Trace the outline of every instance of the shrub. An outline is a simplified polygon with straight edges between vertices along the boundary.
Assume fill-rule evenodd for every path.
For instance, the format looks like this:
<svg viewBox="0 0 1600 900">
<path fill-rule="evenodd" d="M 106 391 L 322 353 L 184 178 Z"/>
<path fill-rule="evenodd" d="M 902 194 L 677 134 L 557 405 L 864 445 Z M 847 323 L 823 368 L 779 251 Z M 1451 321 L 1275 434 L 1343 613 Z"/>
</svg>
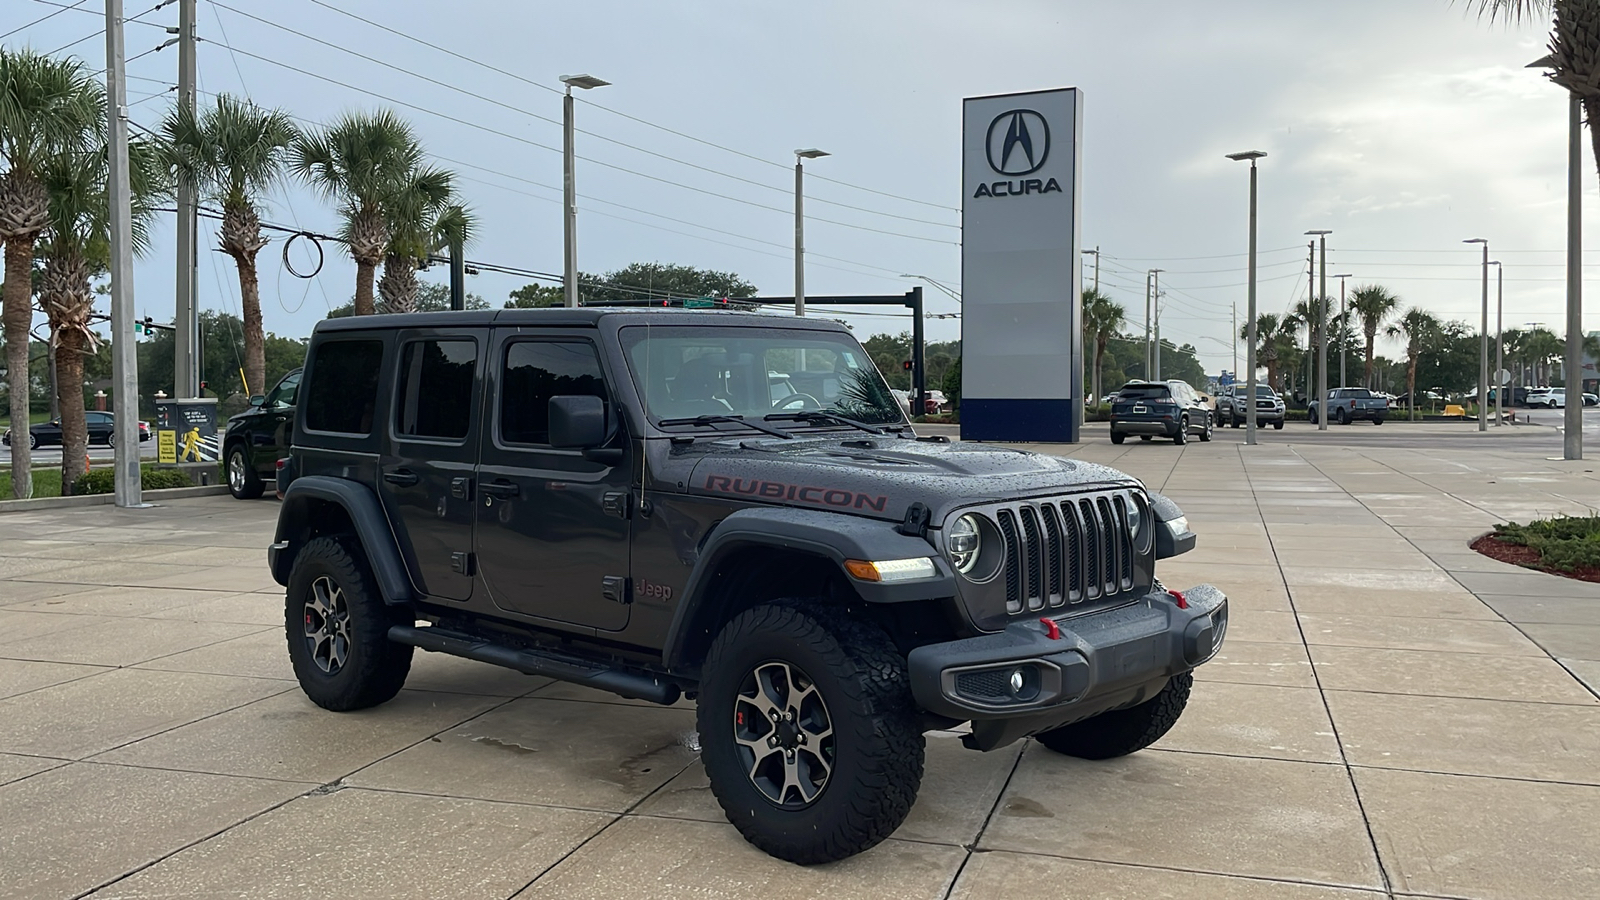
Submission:
<svg viewBox="0 0 1600 900">
<path fill-rule="evenodd" d="M 192 482 L 184 470 L 164 468 L 145 464 L 141 469 L 141 489 L 148 490 L 184 487 L 192 486 Z M 114 470 L 110 465 L 92 470 L 74 481 L 71 492 L 75 495 L 112 493 L 114 489 Z"/>
<path fill-rule="evenodd" d="M 1524 525 L 1513 522 L 1497 526 L 1494 533 L 1496 537 L 1505 542 L 1529 547 L 1540 552 L 1540 564 L 1559 571 L 1570 572 L 1586 568 L 1600 568 L 1600 516 L 1569 517 L 1561 516 L 1551 519 L 1534 521 Z"/>
</svg>

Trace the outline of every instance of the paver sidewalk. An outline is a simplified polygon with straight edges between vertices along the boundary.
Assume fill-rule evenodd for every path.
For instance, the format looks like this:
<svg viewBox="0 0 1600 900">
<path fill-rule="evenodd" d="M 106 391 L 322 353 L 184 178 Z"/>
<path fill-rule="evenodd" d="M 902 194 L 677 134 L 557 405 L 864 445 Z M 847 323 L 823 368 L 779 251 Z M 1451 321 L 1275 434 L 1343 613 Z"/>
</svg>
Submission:
<svg viewBox="0 0 1600 900">
<path fill-rule="evenodd" d="M 921 800 L 893 840 L 844 863 L 801 870 L 749 848 L 720 815 L 695 754 L 693 706 L 658 707 L 423 652 L 401 697 L 378 709 L 338 716 L 314 708 L 295 687 L 284 648 L 282 593 L 264 571 L 276 503 L 207 498 L 139 512 L 101 508 L 0 514 L 0 898 L 293 897 L 895 897 L 1590 898 L 1600 875 L 1600 588 L 1505 566 L 1471 552 L 1465 543 L 1497 521 L 1584 510 L 1600 498 L 1593 464 L 1552 462 L 1502 441 L 1434 450 L 1344 447 L 1325 441 L 1303 444 L 1089 444 L 1057 450 L 1127 470 L 1180 502 L 1202 539 L 1196 551 L 1160 567 L 1166 584 L 1219 583 L 1234 605 L 1224 653 L 1201 671 L 1185 718 L 1156 748 L 1108 763 L 1068 760 L 1028 743 L 981 755 L 931 734 Z"/>
</svg>

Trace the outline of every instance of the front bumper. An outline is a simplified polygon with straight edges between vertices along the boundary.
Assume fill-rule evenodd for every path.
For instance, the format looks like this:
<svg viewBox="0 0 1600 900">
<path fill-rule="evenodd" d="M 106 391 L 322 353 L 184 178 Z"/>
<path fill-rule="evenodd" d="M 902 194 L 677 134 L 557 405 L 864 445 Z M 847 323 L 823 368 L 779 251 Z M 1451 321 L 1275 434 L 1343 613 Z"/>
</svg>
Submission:
<svg viewBox="0 0 1600 900">
<path fill-rule="evenodd" d="M 965 742 L 975 749 L 990 750 L 1026 736 L 1149 699 L 1173 676 L 1186 672 L 1211 659 L 1220 648 L 1227 628 L 1227 597 L 1215 586 L 1201 585 L 1182 593 L 1184 607 L 1174 595 L 1158 589 L 1131 604 L 1073 617 L 1052 620 L 1059 634 L 1053 640 L 1043 620 L 1015 622 L 999 633 L 915 648 L 908 656 L 912 692 L 922 710 L 953 720 L 972 720 L 973 732 Z"/>
</svg>

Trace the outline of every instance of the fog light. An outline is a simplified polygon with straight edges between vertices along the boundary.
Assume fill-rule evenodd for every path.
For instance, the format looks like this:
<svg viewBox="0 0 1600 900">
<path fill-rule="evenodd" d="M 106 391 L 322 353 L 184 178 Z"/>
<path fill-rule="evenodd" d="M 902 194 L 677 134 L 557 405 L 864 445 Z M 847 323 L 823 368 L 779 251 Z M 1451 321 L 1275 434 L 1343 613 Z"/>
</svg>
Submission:
<svg viewBox="0 0 1600 900">
<path fill-rule="evenodd" d="M 1040 672 L 1035 666 L 1025 665 L 1014 668 L 1007 677 L 1007 686 L 1013 699 L 1022 702 L 1028 702 L 1037 698 L 1040 692 Z"/>
<path fill-rule="evenodd" d="M 1024 689 L 1026 681 L 1023 671 L 1021 669 L 1017 669 L 1012 672 L 1009 680 L 1009 684 L 1011 691 L 1014 695 L 1020 694 Z"/>
</svg>

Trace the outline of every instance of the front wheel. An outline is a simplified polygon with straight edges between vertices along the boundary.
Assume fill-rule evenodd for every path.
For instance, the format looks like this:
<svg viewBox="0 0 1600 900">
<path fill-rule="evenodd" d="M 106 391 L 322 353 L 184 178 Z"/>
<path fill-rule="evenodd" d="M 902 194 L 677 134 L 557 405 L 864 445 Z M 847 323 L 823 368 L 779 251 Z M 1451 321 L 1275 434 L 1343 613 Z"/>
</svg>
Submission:
<svg viewBox="0 0 1600 900">
<path fill-rule="evenodd" d="M 1284 426 L 1284 423 L 1282 419 L 1273 422 L 1273 428 L 1276 430 L 1282 430 Z"/>
<path fill-rule="evenodd" d="M 1318 423 L 1318 417 L 1315 409 L 1308 410 L 1308 422 L 1313 425 Z"/>
<path fill-rule="evenodd" d="M 1186 705 L 1193 683 L 1193 673 L 1184 673 L 1173 677 L 1151 700 L 1129 708 L 1108 712 L 1036 735 L 1036 740 L 1051 750 L 1074 757 L 1098 760 L 1123 756 L 1143 749 L 1161 738 L 1176 724 Z"/>
<path fill-rule="evenodd" d="M 236 444 L 228 453 L 227 470 L 228 486 L 233 498 L 244 500 L 259 498 L 264 491 L 264 484 L 255 471 L 248 458 L 243 446 Z"/>
<path fill-rule="evenodd" d="M 39 441 L 37 435 L 30 433 L 29 436 L 29 445 L 30 449 L 37 449 L 39 445 Z"/>
<path fill-rule="evenodd" d="M 714 794 L 729 820 L 751 844 L 777 858 L 800 864 L 824 863 L 847 858 L 875 846 L 899 828 L 915 800 L 923 772 L 924 743 L 910 690 L 905 659 L 882 630 L 829 608 L 793 605 L 762 605 L 738 614 L 723 629 L 709 649 L 696 713 L 703 761 Z"/>
<path fill-rule="evenodd" d="M 305 694 L 318 706 L 339 712 L 372 707 L 394 698 L 405 682 L 414 647 L 389 641 L 388 630 L 394 624 L 411 624 L 412 618 L 387 605 L 378 592 L 360 547 L 350 538 L 318 537 L 307 543 L 294 560 L 286 596 L 285 617 L 287 643 L 294 672 Z"/>
</svg>

